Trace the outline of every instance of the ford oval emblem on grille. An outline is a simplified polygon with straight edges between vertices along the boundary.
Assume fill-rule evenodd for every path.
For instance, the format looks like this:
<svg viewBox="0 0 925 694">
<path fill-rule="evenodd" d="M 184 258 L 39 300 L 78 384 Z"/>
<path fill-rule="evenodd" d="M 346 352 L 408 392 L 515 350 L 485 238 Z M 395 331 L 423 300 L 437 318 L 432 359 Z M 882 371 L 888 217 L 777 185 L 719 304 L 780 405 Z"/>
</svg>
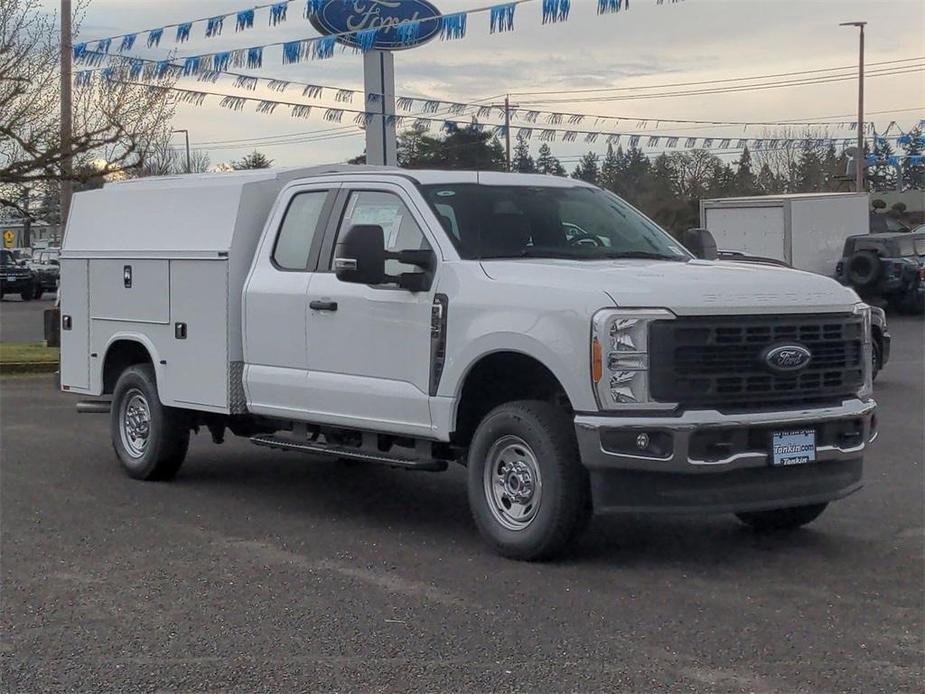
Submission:
<svg viewBox="0 0 925 694">
<path fill-rule="evenodd" d="M 762 354 L 762 358 L 765 364 L 771 371 L 779 373 L 795 372 L 807 367 L 812 358 L 811 352 L 803 346 L 794 344 L 782 344 L 767 348 Z"/>
</svg>

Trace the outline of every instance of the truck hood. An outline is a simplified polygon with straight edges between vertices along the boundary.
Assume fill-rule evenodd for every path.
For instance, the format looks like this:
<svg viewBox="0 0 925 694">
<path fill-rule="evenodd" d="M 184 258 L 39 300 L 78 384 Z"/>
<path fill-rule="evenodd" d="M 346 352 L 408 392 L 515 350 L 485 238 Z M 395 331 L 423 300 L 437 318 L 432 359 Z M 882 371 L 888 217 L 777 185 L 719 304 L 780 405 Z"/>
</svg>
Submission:
<svg viewBox="0 0 925 694">
<path fill-rule="evenodd" d="M 600 290 L 618 306 L 629 308 L 666 308 L 679 315 L 761 313 L 837 312 L 848 309 L 859 300 L 853 291 L 822 275 L 781 267 L 751 263 L 694 260 L 687 262 L 630 259 L 622 260 L 578 261 L 563 259 L 482 260 L 483 271 L 495 281 L 581 291 Z"/>
</svg>

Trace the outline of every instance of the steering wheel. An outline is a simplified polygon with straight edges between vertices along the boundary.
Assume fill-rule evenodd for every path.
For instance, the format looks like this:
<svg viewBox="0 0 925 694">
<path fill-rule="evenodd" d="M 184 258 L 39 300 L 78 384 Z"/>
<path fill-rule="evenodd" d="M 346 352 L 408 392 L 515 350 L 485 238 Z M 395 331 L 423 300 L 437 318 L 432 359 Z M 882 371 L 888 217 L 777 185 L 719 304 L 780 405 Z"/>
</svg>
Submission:
<svg viewBox="0 0 925 694">
<path fill-rule="evenodd" d="M 583 230 L 576 230 L 575 235 L 568 239 L 568 246 L 587 246 L 604 247 L 603 241 L 597 236 Z"/>
</svg>

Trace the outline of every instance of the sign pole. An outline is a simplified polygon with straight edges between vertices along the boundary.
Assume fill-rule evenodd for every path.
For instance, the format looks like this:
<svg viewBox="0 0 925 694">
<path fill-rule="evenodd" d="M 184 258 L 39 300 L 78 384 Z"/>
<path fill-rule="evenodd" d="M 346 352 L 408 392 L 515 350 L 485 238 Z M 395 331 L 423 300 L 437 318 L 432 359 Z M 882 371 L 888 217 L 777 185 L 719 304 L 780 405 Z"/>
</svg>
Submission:
<svg viewBox="0 0 925 694">
<path fill-rule="evenodd" d="M 398 166 L 396 129 L 395 124 L 395 89 L 394 56 L 390 51 L 373 50 L 364 54 L 365 111 L 372 114 L 366 126 L 366 162 L 371 165 Z"/>
</svg>

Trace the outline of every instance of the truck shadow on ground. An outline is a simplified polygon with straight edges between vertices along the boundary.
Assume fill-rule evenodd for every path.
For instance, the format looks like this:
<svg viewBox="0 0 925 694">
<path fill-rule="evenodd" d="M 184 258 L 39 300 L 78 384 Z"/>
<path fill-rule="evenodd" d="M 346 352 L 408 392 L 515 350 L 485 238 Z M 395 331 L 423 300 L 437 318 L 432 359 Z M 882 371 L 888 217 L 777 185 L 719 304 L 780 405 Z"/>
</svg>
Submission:
<svg viewBox="0 0 925 694">
<path fill-rule="evenodd" d="M 416 536 L 429 551 L 442 545 L 481 556 L 490 552 L 480 539 L 469 512 L 465 484 L 465 470 L 461 467 L 439 474 L 401 471 L 368 464 L 352 465 L 261 452 L 256 455 L 228 455 L 219 462 L 198 462 L 193 453 L 174 484 L 212 495 L 228 495 L 250 507 L 249 514 L 269 509 L 293 518 L 345 525 L 343 529 L 369 536 L 400 532 L 406 547 Z M 794 563 L 843 561 L 866 550 L 858 547 L 859 540 L 827 529 L 824 515 L 818 522 L 819 529 L 807 528 L 785 534 L 757 534 L 738 523 L 732 515 L 698 516 L 626 515 L 593 517 L 587 530 L 556 563 L 633 567 L 686 566 L 694 570 L 723 566 L 767 568 L 770 563 L 790 566 Z"/>
</svg>

